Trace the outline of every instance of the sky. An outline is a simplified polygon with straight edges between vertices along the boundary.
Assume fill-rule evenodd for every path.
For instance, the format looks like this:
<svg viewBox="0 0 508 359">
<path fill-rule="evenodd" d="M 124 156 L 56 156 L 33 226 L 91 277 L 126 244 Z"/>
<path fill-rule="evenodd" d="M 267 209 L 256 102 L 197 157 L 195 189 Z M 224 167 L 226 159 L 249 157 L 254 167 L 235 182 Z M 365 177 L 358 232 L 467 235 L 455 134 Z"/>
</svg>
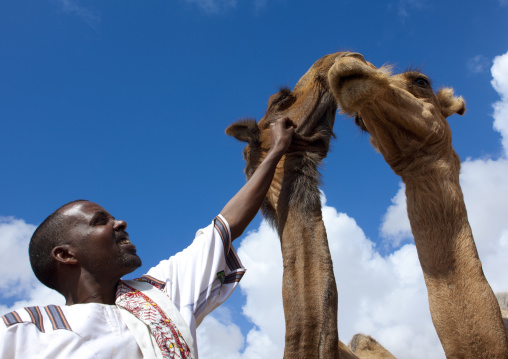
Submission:
<svg viewBox="0 0 508 359">
<path fill-rule="evenodd" d="M 326 0 L 315 2 L 296 0 L 153 0 L 149 1 L 21 0 L 0 2 L 0 314 L 28 305 L 63 304 L 63 297 L 39 284 L 31 272 L 27 254 L 28 241 L 36 226 L 57 207 L 76 198 L 97 202 L 119 219 L 124 219 L 144 265 L 131 275 L 140 276 L 152 266 L 189 245 L 198 229 L 206 226 L 245 182 L 242 144 L 223 133 L 226 127 L 242 117 L 262 118 L 270 95 L 283 86 L 292 87 L 313 63 L 326 54 L 344 50 L 360 51 L 373 65 L 394 64 L 396 72 L 417 67 L 431 78 L 435 89 L 448 85 L 466 100 L 466 115 L 449 117 L 454 147 L 462 161 L 461 183 L 472 229 L 487 279 L 495 292 L 508 292 L 505 270 L 508 251 L 508 54 L 508 0 L 463 1 L 407 0 L 380 1 Z M 371 335 L 399 358 L 445 358 L 430 318 L 426 291 L 407 217 L 403 185 L 349 117 L 337 114 L 331 150 L 321 169 L 323 211 L 339 294 L 339 337 L 346 344 L 356 332 Z M 277 234 L 258 216 L 234 244 L 247 270 L 237 291 L 205 320 L 198 330 L 200 358 L 250 359 L 283 357 L 284 327 L 281 292 L 282 262 Z"/>
</svg>

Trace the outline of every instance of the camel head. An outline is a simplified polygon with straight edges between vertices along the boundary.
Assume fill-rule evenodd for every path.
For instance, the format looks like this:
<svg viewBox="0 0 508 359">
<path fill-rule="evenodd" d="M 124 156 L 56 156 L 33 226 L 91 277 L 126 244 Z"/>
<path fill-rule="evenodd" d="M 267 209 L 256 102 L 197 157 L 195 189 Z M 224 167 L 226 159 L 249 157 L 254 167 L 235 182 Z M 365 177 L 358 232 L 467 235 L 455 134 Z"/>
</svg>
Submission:
<svg viewBox="0 0 508 359">
<path fill-rule="evenodd" d="M 396 359 L 393 355 L 376 340 L 370 336 L 359 333 L 354 335 L 348 345 L 352 352 L 359 358 L 392 359 Z"/>
<path fill-rule="evenodd" d="M 378 68 L 365 60 L 361 54 L 349 53 L 338 58 L 329 71 L 328 78 L 333 93 L 344 113 L 354 116 L 356 124 L 371 135 L 371 142 L 397 174 L 404 175 L 427 169 L 426 164 L 439 164 L 441 160 L 458 159 L 452 148 L 451 130 L 445 118 L 455 113 L 462 115 L 465 110 L 465 101 L 460 97 L 455 97 L 451 88 L 444 88 L 435 93 L 427 76 L 418 71 L 407 71 L 400 74 L 392 75 L 390 66 Z"/>
<path fill-rule="evenodd" d="M 313 65 L 296 84 L 293 90 L 285 88 L 270 96 L 267 109 L 263 118 L 258 122 L 254 119 L 249 118 L 236 122 L 226 129 L 227 134 L 247 143 L 243 153 L 246 164 L 245 173 L 249 179 L 270 148 L 270 124 L 280 118 L 287 116 L 297 124 L 291 147 L 279 163 L 272 186 L 262 207 L 263 214 L 277 227 L 277 210 L 288 207 L 290 201 L 297 202 L 303 206 L 310 203 L 320 203 L 317 185 L 319 181 L 319 175 L 317 171 L 317 165 L 326 155 L 328 151 L 337 107 L 336 101 L 329 88 L 327 75 L 338 54 L 330 54 L 316 61 Z M 291 192 L 286 195 L 280 193 L 283 188 L 291 188 Z"/>
</svg>

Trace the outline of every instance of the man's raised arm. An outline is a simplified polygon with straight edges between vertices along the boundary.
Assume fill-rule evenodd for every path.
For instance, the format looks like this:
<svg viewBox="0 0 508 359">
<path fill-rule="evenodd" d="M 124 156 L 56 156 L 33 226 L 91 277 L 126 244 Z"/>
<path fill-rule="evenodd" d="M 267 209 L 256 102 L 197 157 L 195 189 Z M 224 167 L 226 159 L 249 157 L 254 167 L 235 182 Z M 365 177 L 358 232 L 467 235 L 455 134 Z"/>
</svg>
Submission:
<svg viewBox="0 0 508 359">
<path fill-rule="evenodd" d="M 226 205 L 222 210 L 221 215 L 229 222 L 232 238 L 233 240 L 241 235 L 255 216 L 261 205 L 266 195 L 272 181 L 276 167 L 279 161 L 291 144 L 294 131 L 295 125 L 289 118 L 284 117 L 271 124 L 271 146 L 265 158 L 255 171 L 248 181 Z"/>
</svg>

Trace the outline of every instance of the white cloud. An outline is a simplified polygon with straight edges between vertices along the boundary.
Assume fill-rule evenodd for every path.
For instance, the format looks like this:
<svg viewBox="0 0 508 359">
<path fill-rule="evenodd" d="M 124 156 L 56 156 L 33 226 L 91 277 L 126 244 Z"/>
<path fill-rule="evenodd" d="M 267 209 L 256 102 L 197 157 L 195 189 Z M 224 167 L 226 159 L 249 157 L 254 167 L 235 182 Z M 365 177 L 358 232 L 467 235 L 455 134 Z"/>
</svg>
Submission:
<svg viewBox="0 0 508 359">
<path fill-rule="evenodd" d="M 483 72 L 488 69 L 488 68 L 491 64 L 490 60 L 485 57 L 485 56 L 481 55 L 477 55 L 467 61 L 467 67 L 468 71 L 474 74 Z"/>
<path fill-rule="evenodd" d="M 244 345 L 244 338 L 239 327 L 232 322 L 227 310 L 223 307 L 215 310 L 213 316 L 206 317 L 198 329 L 197 333 L 199 346 L 199 353 L 200 357 L 208 359 L 241 359 L 240 352 Z"/>
<path fill-rule="evenodd" d="M 377 250 L 375 244 L 367 238 L 354 220 L 343 213 L 338 213 L 331 207 L 323 206 L 323 216 L 327 230 L 333 260 L 339 295 L 339 333 L 341 340 L 347 343 L 355 333 L 361 332 L 373 336 L 397 357 L 424 358 L 438 358 L 441 352 L 438 340 L 431 323 L 428 308 L 426 291 L 423 281 L 423 275 L 420 268 L 414 245 L 406 245 L 387 257 L 382 257 Z M 424 344 L 428 345 L 423 355 Z"/>
<path fill-rule="evenodd" d="M 399 190 L 392 200 L 392 204 L 387 210 L 383 218 L 380 230 L 380 235 L 384 238 L 395 248 L 399 247 L 402 242 L 413 238 L 407 212 L 405 189 L 403 182 L 401 182 Z"/>
<path fill-rule="evenodd" d="M 28 245 L 30 237 L 35 229 L 34 225 L 28 224 L 23 220 L 10 217 L 0 217 L 0 263 L 3 263 L 0 267 L 0 301 L 4 303 L 8 302 L 13 302 L 11 306 L 4 305 L 0 305 L 0 313 L 5 313 L 20 307 L 36 305 L 57 304 L 64 304 L 63 296 L 54 291 L 49 289 L 40 283 L 35 277 L 31 269 L 28 257 Z"/>
<path fill-rule="evenodd" d="M 0 217 L 0 261 L 2 265 L 0 268 L 0 277 L 4 279 L 0 284 L 1 297 L 24 296 L 27 288 L 31 283 L 33 275 L 31 272 L 27 254 L 28 252 L 28 241 L 35 228 L 33 225 L 28 224 L 21 220 L 10 217 Z"/>
<path fill-rule="evenodd" d="M 499 94 L 502 99 L 493 105 L 494 109 L 494 129 L 500 132 L 503 138 L 502 143 L 506 156 L 508 153 L 508 52 L 500 56 L 495 57 L 491 71 L 493 78 L 492 85 Z"/>
<path fill-rule="evenodd" d="M 95 27 L 100 21 L 100 15 L 98 11 L 94 9 L 86 8 L 80 4 L 79 0 L 53 0 L 59 7 L 61 11 L 67 14 L 71 14 L 79 17 L 89 25 Z"/>
</svg>

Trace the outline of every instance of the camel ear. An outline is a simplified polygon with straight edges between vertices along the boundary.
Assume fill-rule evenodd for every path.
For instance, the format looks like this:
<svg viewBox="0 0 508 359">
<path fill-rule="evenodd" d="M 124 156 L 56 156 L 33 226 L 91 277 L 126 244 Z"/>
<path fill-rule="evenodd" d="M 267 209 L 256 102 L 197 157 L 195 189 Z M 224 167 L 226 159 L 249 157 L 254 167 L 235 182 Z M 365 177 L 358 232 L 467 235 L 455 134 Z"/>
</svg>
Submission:
<svg viewBox="0 0 508 359">
<path fill-rule="evenodd" d="M 252 145 L 259 142 L 260 131 L 258 127 L 255 119 L 247 118 L 246 119 L 238 121 L 234 123 L 227 128 L 225 132 L 229 135 L 241 141 L 246 142 Z"/>
<path fill-rule="evenodd" d="M 460 114 L 458 115 L 463 115 L 465 111 L 465 103 L 464 99 L 460 96 L 461 97 L 455 97 L 454 92 L 452 88 L 441 88 L 437 94 L 437 98 L 441 106 L 441 110 L 444 117 L 446 118 L 451 115 L 455 113 Z"/>
</svg>

